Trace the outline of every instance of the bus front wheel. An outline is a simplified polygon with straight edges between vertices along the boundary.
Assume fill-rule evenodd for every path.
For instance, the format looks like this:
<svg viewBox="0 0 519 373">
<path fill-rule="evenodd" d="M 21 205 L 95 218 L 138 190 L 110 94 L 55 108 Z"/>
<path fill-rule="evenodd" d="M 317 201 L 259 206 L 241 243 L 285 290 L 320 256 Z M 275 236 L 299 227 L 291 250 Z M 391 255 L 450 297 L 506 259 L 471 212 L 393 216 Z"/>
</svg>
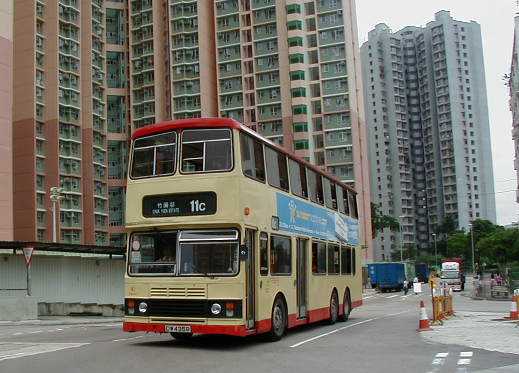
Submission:
<svg viewBox="0 0 519 373">
<path fill-rule="evenodd" d="M 281 339 L 285 333 L 287 321 L 285 307 L 281 297 L 277 297 L 273 305 L 271 319 L 271 326 L 270 339 L 273 341 L 277 341 Z"/>
</svg>

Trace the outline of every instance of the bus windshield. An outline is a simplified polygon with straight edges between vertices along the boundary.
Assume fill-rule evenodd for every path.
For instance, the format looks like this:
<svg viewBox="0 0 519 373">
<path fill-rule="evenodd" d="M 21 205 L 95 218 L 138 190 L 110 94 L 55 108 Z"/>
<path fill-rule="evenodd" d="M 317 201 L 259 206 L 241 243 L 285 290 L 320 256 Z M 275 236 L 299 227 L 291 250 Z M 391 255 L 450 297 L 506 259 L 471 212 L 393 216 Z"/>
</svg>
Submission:
<svg viewBox="0 0 519 373">
<path fill-rule="evenodd" d="M 185 231 L 151 232 L 135 233 L 131 236 L 129 252 L 129 273 L 134 275 L 195 276 L 236 275 L 239 271 L 239 244 L 237 231 L 221 230 L 213 231 Z M 176 258 L 180 257 L 180 261 Z"/>
<path fill-rule="evenodd" d="M 137 233 L 133 234 L 130 240 L 129 261 L 129 272 L 132 274 L 155 274 L 174 275 L 176 271 L 176 253 L 177 231 L 173 232 L 167 232 Z"/>
<path fill-rule="evenodd" d="M 205 232 L 183 231 L 179 239 L 180 245 L 180 260 L 179 275 L 234 275 L 238 273 L 239 268 L 239 258 L 238 254 L 239 246 L 238 236 L 236 231 L 209 231 Z"/>
</svg>

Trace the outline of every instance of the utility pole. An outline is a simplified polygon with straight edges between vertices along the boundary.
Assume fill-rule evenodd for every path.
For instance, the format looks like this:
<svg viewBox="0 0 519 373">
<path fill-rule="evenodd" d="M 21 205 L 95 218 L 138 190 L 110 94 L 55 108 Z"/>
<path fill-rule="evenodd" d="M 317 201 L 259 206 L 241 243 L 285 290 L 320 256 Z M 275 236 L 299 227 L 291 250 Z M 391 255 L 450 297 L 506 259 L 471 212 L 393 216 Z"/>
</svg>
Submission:
<svg viewBox="0 0 519 373">
<path fill-rule="evenodd" d="M 432 234 L 434 241 L 435 257 L 435 264 L 436 268 L 438 268 L 437 251 L 437 246 L 436 233 L 432 233 Z"/>
<path fill-rule="evenodd" d="M 475 269 L 474 252 L 474 238 L 473 229 L 473 225 L 471 222 L 469 225 L 471 232 L 471 242 L 472 260 L 472 266 L 473 278 L 475 275 Z"/>
<path fill-rule="evenodd" d="M 57 242 L 57 231 L 56 210 L 56 205 L 60 200 L 64 198 L 61 194 L 63 190 L 63 188 L 57 187 L 51 187 L 50 190 L 50 198 L 52 202 L 52 223 L 53 231 L 52 242 Z"/>
<path fill-rule="evenodd" d="M 400 262 L 403 262 L 403 234 L 402 225 L 401 221 L 406 217 L 404 215 L 400 215 L 402 216 L 399 216 L 400 234 Z"/>
</svg>

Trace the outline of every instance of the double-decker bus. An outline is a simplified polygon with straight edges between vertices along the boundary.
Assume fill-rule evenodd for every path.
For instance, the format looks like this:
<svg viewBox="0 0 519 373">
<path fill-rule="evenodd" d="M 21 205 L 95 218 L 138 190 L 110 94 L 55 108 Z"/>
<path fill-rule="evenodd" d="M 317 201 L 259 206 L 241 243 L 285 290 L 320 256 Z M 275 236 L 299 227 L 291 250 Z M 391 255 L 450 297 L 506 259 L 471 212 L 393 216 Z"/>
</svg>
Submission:
<svg viewBox="0 0 519 373">
<path fill-rule="evenodd" d="M 125 312 L 123 330 L 131 332 L 171 333 L 174 338 L 184 339 L 196 334 L 223 334 L 241 336 L 269 333 L 273 340 L 281 339 L 288 328 L 321 320 L 333 322 L 347 320 L 352 309 L 362 304 L 361 255 L 359 243 L 356 193 L 352 188 L 307 162 L 294 156 L 233 119 L 197 118 L 162 123 L 140 128 L 133 134 L 126 198 L 126 226 L 128 234 L 127 272 L 125 278 Z"/>
</svg>

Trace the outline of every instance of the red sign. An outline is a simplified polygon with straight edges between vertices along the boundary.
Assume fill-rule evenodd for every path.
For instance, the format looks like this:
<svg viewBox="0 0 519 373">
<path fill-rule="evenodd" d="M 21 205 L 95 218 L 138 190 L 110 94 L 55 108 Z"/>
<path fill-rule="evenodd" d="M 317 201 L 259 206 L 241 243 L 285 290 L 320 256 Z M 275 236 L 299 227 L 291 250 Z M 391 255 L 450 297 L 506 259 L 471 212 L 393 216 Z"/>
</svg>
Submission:
<svg viewBox="0 0 519 373">
<path fill-rule="evenodd" d="M 24 257 L 25 257 L 26 266 L 29 267 L 31 263 L 32 256 L 34 249 L 33 247 L 25 247 L 27 248 L 23 248 Z"/>
</svg>

